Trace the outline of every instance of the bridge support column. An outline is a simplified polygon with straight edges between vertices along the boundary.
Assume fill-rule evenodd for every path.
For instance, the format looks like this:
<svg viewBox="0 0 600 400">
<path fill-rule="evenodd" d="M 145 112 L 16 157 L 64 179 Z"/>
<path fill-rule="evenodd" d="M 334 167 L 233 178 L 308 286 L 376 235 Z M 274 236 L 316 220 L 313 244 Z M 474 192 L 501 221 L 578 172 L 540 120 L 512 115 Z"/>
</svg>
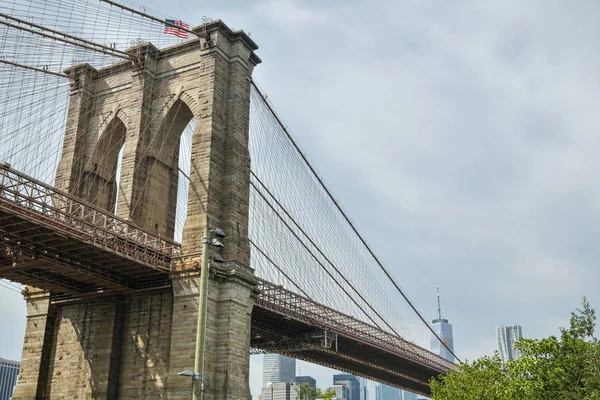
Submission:
<svg viewBox="0 0 600 400">
<path fill-rule="evenodd" d="M 56 308 L 50 304 L 50 295 L 46 292 L 31 288 L 29 293 L 25 296 L 27 304 L 27 316 L 26 335 L 24 340 L 18 384 L 12 398 L 16 400 L 25 400 L 45 398 L 52 338 L 55 324 Z"/>
<path fill-rule="evenodd" d="M 208 296 L 204 375 L 204 400 L 250 400 L 249 376 L 250 338 L 251 315 L 255 296 L 256 284 L 252 270 L 235 262 L 230 262 L 220 266 L 211 265 Z M 190 272 L 190 267 L 201 261 L 198 256 L 184 257 L 176 264 L 180 272 L 173 275 L 173 325 L 171 339 L 169 382 L 168 386 L 169 400 L 189 400 L 192 392 L 192 383 L 189 377 L 176 375 L 180 372 L 193 369 L 198 307 L 198 292 L 200 277 L 197 273 Z"/>
<path fill-rule="evenodd" d="M 173 327 L 169 381 L 169 399 L 189 399 L 192 387 L 190 378 L 176 377 L 178 372 L 193 369 L 198 306 L 198 270 L 201 263 L 202 239 L 205 227 L 223 229 L 226 233 L 222 255 L 227 262 L 220 267 L 212 266 L 214 272 L 209 282 L 204 374 L 204 400 L 250 400 L 249 371 L 251 315 L 256 284 L 250 262 L 248 230 L 250 178 L 250 161 L 248 143 L 251 74 L 254 66 L 261 60 L 252 53 L 257 47 L 244 32 L 233 32 L 218 20 L 206 27 L 211 39 L 209 45 L 200 41 L 205 52 L 198 78 L 203 90 L 199 92 L 200 113 L 192 143 L 190 182 L 187 219 L 183 231 L 182 250 L 185 257 L 174 266 L 173 280 L 174 296 Z"/>
<path fill-rule="evenodd" d="M 135 57 L 137 61 L 133 65 L 131 73 L 131 89 L 127 91 L 127 97 L 120 100 L 127 105 L 131 119 L 129 128 L 130 132 L 125 142 L 123 154 L 119 201 L 117 209 L 117 215 L 131 221 L 152 232 L 163 234 L 166 232 L 156 232 L 152 223 L 143 217 L 144 206 L 153 200 L 145 197 L 148 192 L 147 183 L 147 175 L 151 169 L 149 163 L 148 152 L 152 135 L 152 121 L 155 116 L 152 107 L 155 97 L 160 97 L 159 86 L 154 77 L 158 68 L 157 61 L 159 50 L 150 43 L 145 43 L 127 50 L 129 54 Z"/>
<path fill-rule="evenodd" d="M 55 180 L 55 187 L 81 198 L 81 183 L 88 150 L 87 146 L 89 137 L 88 130 L 93 102 L 94 82 L 94 76 L 97 71 L 88 64 L 81 64 L 64 71 L 71 76 L 71 89 L 62 156 L 57 169 Z"/>
<path fill-rule="evenodd" d="M 123 327 L 123 299 L 118 296 L 64 305 L 50 305 L 50 297 L 43 291 L 28 296 L 27 300 L 29 312 L 22 362 L 23 372 L 19 379 L 14 399 L 88 398 L 101 399 L 116 399 L 119 379 L 119 366 Z"/>
<path fill-rule="evenodd" d="M 249 365 L 251 330 L 251 316 L 255 294 L 256 283 L 253 277 L 253 272 L 236 263 L 215 270 L 211 283 L 218 288 L 218 293 L 213 293 L 213 299 L 209 298 L 209 316 L 213 316 L 215 322 L 207 327 L 208 334 L 206 350 L 210 355 L 208 367 L 204 370 L 209 374 L 213 374 L 210 381 L 213 385 L 211 389 L 213 396 L 206 399 L 250 399 L 249 376 Z"/>
</svg>

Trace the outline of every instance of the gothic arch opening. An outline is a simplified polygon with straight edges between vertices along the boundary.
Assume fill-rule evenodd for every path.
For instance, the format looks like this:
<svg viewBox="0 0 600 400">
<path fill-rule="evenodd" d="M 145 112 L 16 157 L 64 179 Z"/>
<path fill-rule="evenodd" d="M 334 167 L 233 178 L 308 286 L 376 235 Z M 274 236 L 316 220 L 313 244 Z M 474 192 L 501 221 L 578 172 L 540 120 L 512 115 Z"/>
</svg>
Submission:
<svg viewBox="0 0 600 400">
<path fill-rule="evenodd" d="M 191 153 L 191 139 L 196 123 L 193 113 L 186 103 L 179 98 L 171 107 L 168 112 L 160 123 L 149 153 L 143 160 L 147 173 L 143 198 L 150 201 L 142 201 L 142 220 L 144 224 L 151 232 L 180 241 L 183 227 L 187 213 L 187 197 L 189 182 L 189 169 Z"/>
<path fill-rule="evenodd" d="M 174 240 L 181 243 L 182 239 L 183 228 L 187 217 L 188 209 L 188 201 L 190 181 L 192 137 L 196 127 L 196 123 L 195 119 L 191 119 L 181 135 L 179 148 L 177 197 L 175 219 Z"/>
<path fill-rule="evenodd" d="M 124 146 L 126 135 L 126 128 L 123 122 L 119 118 L 115 116 L 108 124 L 99 139 L 96 145 L 87 169 L 84 174 L 82 189 L 82 198 L 101 208 L 112 212 L 116 212 L 116 208 L 118 192 L 118 172 L 122 158 L 122 151 Z"/>
</svg>

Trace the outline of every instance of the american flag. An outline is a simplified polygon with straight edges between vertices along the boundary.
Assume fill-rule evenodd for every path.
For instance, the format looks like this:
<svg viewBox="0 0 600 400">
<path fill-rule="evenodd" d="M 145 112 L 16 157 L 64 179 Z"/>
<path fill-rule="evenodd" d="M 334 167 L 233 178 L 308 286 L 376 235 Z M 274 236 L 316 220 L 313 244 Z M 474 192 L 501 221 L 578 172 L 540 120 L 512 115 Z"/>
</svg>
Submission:
<svg viewBox="0 0 600 400">
<path fill-rule="evenodd" d="M 181 38 L 188 39 L 188 33 L 182 29 L 176 28 L 179 27 L 186 29 L 189 29 L 190 25 L 182 22 L 181 20 L 175 20 L 165 19 L 166 25 L 164 29 L 164 34 L 171 34 Z"/>
</svg>

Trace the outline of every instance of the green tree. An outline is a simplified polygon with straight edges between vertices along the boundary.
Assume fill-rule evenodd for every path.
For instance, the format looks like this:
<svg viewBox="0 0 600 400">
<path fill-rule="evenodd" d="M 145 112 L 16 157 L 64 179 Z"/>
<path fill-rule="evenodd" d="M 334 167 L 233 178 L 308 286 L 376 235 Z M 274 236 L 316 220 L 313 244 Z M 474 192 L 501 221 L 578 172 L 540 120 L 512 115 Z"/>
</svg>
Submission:
<svg viewBox="0 0 600 400">
<path fill-rule="evenodd" d="M 308 383 L 306 383 L 299 386 L 296 398 L 296 400 L 315 400 L 321 397 L 322 395 L 321 391 L 320 390 L 315 388 L 311 388 Z"/>
<path fill-rule="evenodd" d="M 524 399 L 531 400 L 600 400 L 600 344 L 595 335 L 595 312 L 590 306 L 589 302 L 584 297 L 581 308 L 572 313 L 569 328 L 560 328 L 560 337 L 553 336 L 539 340 L 523 339 L 517 342 L 516 347 L 521 353 L 521 357 L 503 364 L 497 353 L 492 357 L 483 357 L 473 362 L 467 362 L 460 364 L 457 372 L 453 372 L 431 381 L 433 400 L 473 400 L 477 399 L 502 400 Z"/>
<path fill-rule="evenodd" d="M 336 398 L 336 391 L 330 388 L 323 392 L 317 388 L 312 388 L 307 384 L 303 384 L 299 386 L 296 398 L 296 400 L 312 400 L 321 399 L 328 400 Z"/>
<path fill-rule="evenodd" d="M 329 388 L 321 395 L 322 399 L 327 400 L 333 399 L 336 397 L 336 393 L 334 389 Z"/>
</svg>

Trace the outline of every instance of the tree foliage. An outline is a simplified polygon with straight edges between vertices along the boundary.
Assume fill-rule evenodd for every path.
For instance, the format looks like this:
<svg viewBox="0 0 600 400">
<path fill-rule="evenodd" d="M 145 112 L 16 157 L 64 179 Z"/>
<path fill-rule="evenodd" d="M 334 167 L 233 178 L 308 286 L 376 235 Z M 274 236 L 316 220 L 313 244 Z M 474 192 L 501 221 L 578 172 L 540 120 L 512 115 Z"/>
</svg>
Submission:
<svg viewBox="0 0 600 400">
<path fill-rule="evenodd" d="M 299 386 L 296 398 L 296 400 L 314 400 L 321 399 L 328 400 L 336 398 L 336 391 L 330 388 L 323 392 L 317 388 L 312 388 L 307 384 L 303 384 Z"/>
<path fill-rule="evenodd" d="M 577 309 L 571 316 L 569 328 L 560 328 L 560 337 L 551 336 L 543 339 L 520 339 L 515 346 L 521 353 L 521 357 L 503 364 L 497 352 L 493 357 L 483 357 L 477 360 L 460 364 L 457 372 L 453 372 L 431 381 L 433 400 L 510 400 L 517 399 L 540 400 L 600 400 L 600 344 L 595 334 L 595 310 L 591 308 L 589 302 L 584 297 L 581 309 Z"/>
<path fill-rule="evenodd" d="M 323 400 L 327 400 L 334 399 L 336 396 L 336 392 L 332 388 L 328 388 L 321 396 Z"/>
<path fill-rule="evenodd" d="M 296 400 L 314 400 L 318 399 L 321 395 L 321 391 L 320 390 L 315 388 L 311 388 L 308 383 L 300 385 L 299 386 L 297 393 Z"/>
</svg>

